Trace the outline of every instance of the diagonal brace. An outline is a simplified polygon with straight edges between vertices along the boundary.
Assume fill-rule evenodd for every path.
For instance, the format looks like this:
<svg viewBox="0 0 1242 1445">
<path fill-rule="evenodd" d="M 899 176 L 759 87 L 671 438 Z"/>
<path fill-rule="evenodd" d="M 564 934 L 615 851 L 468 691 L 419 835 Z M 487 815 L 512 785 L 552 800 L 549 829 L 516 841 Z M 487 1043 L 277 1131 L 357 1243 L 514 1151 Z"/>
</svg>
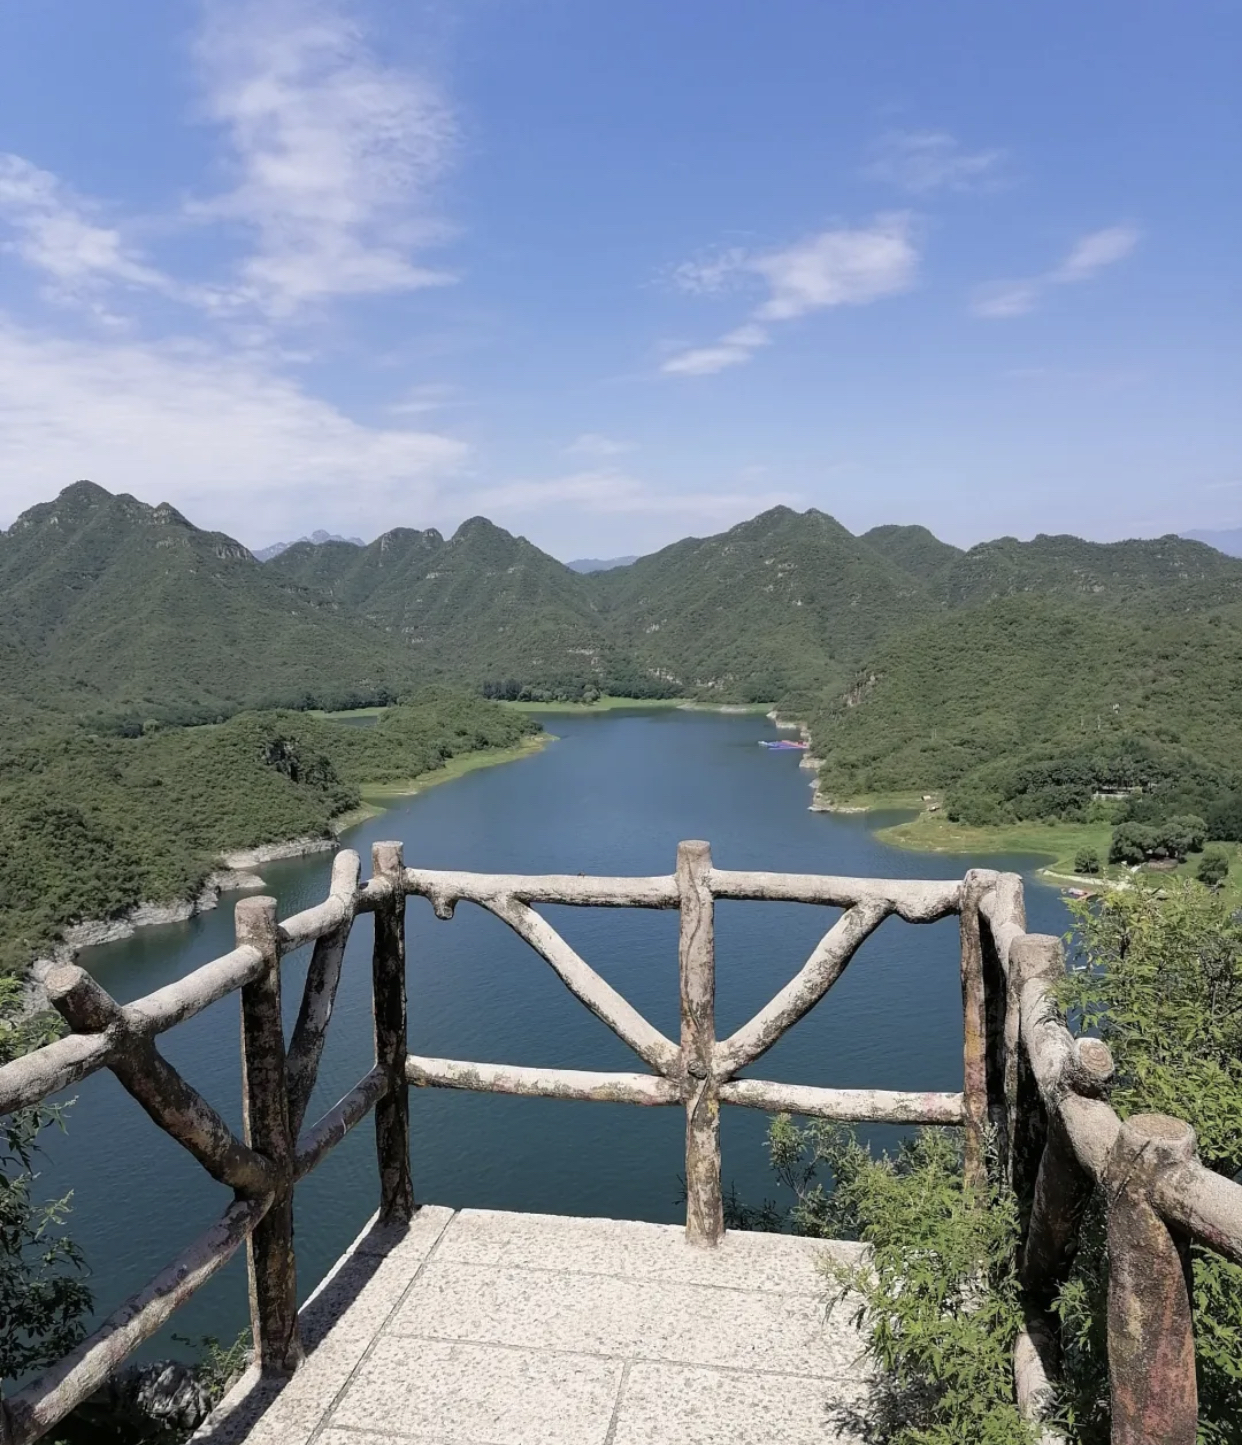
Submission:
<svg viewBox="0 0 1242 1445">
<path fill-rule="evenodd" d="M 681 1050 L 633 1008 L 631 1004 L 594 971 L 542 916 L 525 904 L 507 896 L 482 902 L 482 906 L 506 923 L 548 962 L 569 990 L 648 1064 L 664 1077 L 677 1077 L 681 1070 Z"/>
<path fill-rule="evenodd" d="M 177 1141 L 215 1178 L 249 1199 L 271 1194 L 276 1173 L 268 1160 L 238 1140 L 220 1115 L 159 1053 L 153 1041 L 130 1032 L 122 1009 L 110 995 L 80 967 L 66 964 L 51 971 L 45 982 L 50 1001 L 76 1032 L 90 1034 L 107 1033 L 117 1041 L 108 1067 L 160 1128 Z"/>
<path fill-rule="evenodd" d="M 715 1047 L 715 1068 L 718 1079 L 724 1081 L 757 1059 L 776 1043 L 783 1034 L 818 1002 L 844 971 L 858 947 L 894 909 L 894 904 L 885 898 L 861 901 L 843 914 L 821 940 L 797 975 L 747 1023 Z"/>
</svg>

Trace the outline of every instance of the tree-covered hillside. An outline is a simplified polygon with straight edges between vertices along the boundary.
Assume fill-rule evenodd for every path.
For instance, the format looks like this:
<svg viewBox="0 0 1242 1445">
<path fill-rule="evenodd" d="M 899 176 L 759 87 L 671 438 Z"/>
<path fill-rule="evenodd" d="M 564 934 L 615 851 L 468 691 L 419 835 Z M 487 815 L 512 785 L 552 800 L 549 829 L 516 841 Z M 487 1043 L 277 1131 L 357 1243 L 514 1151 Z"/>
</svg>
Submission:
<svg viewBox="0 0 1242 1445">
<path fill-rule="evenodd" d="M 114 917 L 144 901 L 194 897 L 221 852 L 305 836 L 327 836 L 331 821 L 360 802 L 360 784 L 404 781 L 441 767 L 459 753 L 511 747 L 540 729 L 528 717 L 469 695 L 437 689 L 385 712 L 373 728 L 351 727 L 302 712 L 241 713 L 221 725 L 160 730 L 141 738 L 93 735 L 67 724 L 28 736 L 8 735 L 0 744 L 0 971 L 21 967 L 60 930 L 77 919 Z"/>
<path fill-rule="evenodd" d="M 0 689 L 11 704 L 93 717 L 106 726 L 158 721 L 201 721 L 257 706 L 350 706 L 393 700 L 419 680 L 414 662 L 361 619 L 326 609 L 317 593 L 285 586 L 231 537 L 197 529 L 169 505 L 152 506 L 81 481 L 65 489 L 55 501 L 27 510 L 0 539 Z"/>
<path fill-rule="evenodd" d="M 1179 583 L 1171 596 L 1157 592 L 1152 606 L 1115 607 L 1096 600 L 1017 595 L 954 611 L 892 639 L 878 651 L 845 695 L 826 698 L 811 720 L 817 752 L 825 759 L 820 781 L 830 796 L 949 788 L 951 799 L 974 798 L 969 815 L 982 822 L 1004 812 L 1013 777 L 1032 760 L 1097 758 L 1095 780 L 1084 777 L 1076 795 L 1145 784 L 1138 762 L 1132 778 L 1110 762 L 1140 739 L 1161 749 L 1173 772 L 1206 769 L 1226 790 L 1242 764 L 1242 610 L 1236 605 L 1195 610 L 1177 605 Z"/>
<path fill-rule="evenodd" d="M 761 701 L 840 681 L 876 641 L 918 618 L 924 584 L 824 513 L 777 507 L 712 538 L 684 540 L 623 568 L 589 578 L 611 627 L 632 646 L 642 666 L 656 671 L 678 687 L 727 700 Z"/>
</svg>

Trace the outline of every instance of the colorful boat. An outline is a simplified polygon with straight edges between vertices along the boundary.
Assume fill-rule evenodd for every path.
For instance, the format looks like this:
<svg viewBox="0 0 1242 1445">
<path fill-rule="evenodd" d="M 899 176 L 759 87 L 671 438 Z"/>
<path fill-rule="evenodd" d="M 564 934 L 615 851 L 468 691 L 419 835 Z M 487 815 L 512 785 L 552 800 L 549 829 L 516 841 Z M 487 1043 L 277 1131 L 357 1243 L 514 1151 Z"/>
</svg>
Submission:
<svg viewBox="0 0 1242 1445">
<path fill-rule="evenodd" d="M 809 744 L 805 741 L 798 741 L 786 739 L 778 740 L 759 740 L 759 745 L 770 750 L 788 750 L 807 751 Z"/>
</svg>

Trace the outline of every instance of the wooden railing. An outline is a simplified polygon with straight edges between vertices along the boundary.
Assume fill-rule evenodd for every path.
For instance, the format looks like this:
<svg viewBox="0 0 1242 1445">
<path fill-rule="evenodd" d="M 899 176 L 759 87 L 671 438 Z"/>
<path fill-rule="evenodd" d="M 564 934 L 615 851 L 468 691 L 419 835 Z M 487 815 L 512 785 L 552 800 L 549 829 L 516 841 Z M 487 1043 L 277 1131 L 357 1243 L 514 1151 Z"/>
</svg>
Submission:
<svg viewBox="0 0 1242 1445">
<path fill-rule="evenodd" d="M 300 1363 L 292 1209 L 295 1185 L 368 1113 L 375 1111 L 380 1220 L 401 1225 L 415 1210 L 409 1162 L 409 1086 L 684 1107 L 688 1240 L 710 1248 L 724 1236 L 718 1115 L 721 1103 L 847 1121 L 962 1126 L 968 1183 L 982 1184 L 990 1144 L 1019 1197 L 1031 1201 L 1021 1264 L 1030 1317 L 1014 1358 L 1018 1400 L 1033 1419 L 1047 1408 L 1056 1339 L 1046 1311 L 1066 1271 L 1085 1200 L 1095 1186 L 1107 1189 L 1112 1280 L 1108 1320 L 1115 1442 L 1193 1442 L 1197 1409 L 1186 1245 L 1191 1238 L 1242 1262 L 1242 1188 L 1198 1165 L 1189 1126 L 1153 1115 L 1121 1122 L 1105 1100 L 1113 1064 L 1100 1041 L 1072 1037 L 1055 1008 L 1052 989 L 1064 966 L 1058 939 L 1026 934 L 1020 878 L 982 870 L 951 881 L 870 880 L 715 869 L 706 842 L 681 843 L 673 875 L 641 878 L 497 875 L 406 869 L 399 843 L 375 844 L 372 879 L 363 887 L 356 853 L 338 853 L 326 902 L 279 923 L 273 898 L 248 898 L 236 906 L 236 949 L 177 982 L 123 1007 L 77 966 L 56 967 L 45 979 L 49 997 L 73 1030 L 65 1038 L 0 1068 L 0 1114 L 29 1106 L 107 1067 L 156 1122 L 235 1195 L 218 1222 L 59 1364 L 0 1405 L 0 1442 L 19 1445 L 38 1439 L 91 1393 L 246 1242 L 255 1362 L 268 1375 L 288 1374 Z M 499 917 L 547 961 L 565 985 L 649 1066 L 646 1072 L 592 1072 L 419 1057 L 407 1053 L 404 915 L 407 895 L 425 896 L 443 919 L 464 899 Z M 959 914 L 964 1031 L 963 1090 L 957 1094 L 819 1088 L 738 1077 L 825 995 L 863 942 L 891 915 L 920 924 Z M 716 1038 L 714 908 L 716 899 L 809 902 L 843 910 L 790 982 L 748 1022 L 724 1040 Z M 680 910 L 680 1040 L 663 1035 L 585 962 L 533 906 L 541 903 Z M 354 917 L 372 912 L 375 1065 L 318 1123 L 303 1131 Z M 239 989 L 242 1015 L 243 1139 L 237 1139 L 219 1114 L 160 1056 L 155 1038 Z M 287 1050 L 281 1020 L 281 958 L 314 943 L 298 1017 Z"/>
</svg>

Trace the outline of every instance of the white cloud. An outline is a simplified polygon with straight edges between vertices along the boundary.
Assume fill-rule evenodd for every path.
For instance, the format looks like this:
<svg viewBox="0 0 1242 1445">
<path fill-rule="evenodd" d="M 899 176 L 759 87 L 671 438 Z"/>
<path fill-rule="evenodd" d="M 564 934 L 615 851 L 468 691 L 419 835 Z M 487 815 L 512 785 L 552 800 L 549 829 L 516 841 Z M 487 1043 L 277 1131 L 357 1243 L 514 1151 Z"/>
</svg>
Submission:
<svg viewBox="0 0 1242 1445">
<path fill-rule="evenodd" d="M 1129 257 L 1139 241 L 1139 232 L 1134 226 L 1120 225 L 1090 233 L 1079 240 L 1059 267 L 1049 276 L 1049 280 L 1059 284 L 1072 283 L 1092 278 L 1099 270 Z"/>
<path fill-rule="evenodd" d="M 97 223 L 102 207 L 76 194 L 55 175 L 12 153 L 0 153 L 0 217 L 11 238 L 0 244 L 0 250 L 7 251 L 49 278 L 53 295 L 60 299 L 80 299 L 106 283 L 170 293 L 176 289 L 168 277 L 144 261 L 137 249 L 124 241 L 118 228 Z"/>
<path fill-rule="evenodd" d="M 620 455 L 634 450 L 634 444 L 614 439 L 598 433 L 582 433 L 564 448 L 565 455 L 592 458 L 606 458 Z"/>
<path fill-rule="evenodd" d="M 747 253 L 743 248 L 733 247 L 706 254 L 699 258 L 681 263 L 672 269 L 670 276 L 673 284 L 679 289 L 693 295 L 716 294 L 734 285 L 746 269 Z"/>
<path fill-rule="evenodd" d="M 912 220 L 904 213 L 877 217 L 869 229 L 828 229 L 790 247 L 737 259 L 734 267 L 765 283 L 769 296 L 754 309 L 749 320 L 710 345 L 678 351 L 664 361 L 660 370 L 669 375 L 708 375 L 749 360 L 754 351 L 772 340 L 768 327 L 760 323 L 792 320 L 816 310 L 844 305 L 862 305 L 909 289 L 915 281 L 919 256 L 911 238 Z"/>
<path fill-rule="evenodd" d="M 1048 287 L 1080 283 L 1091 279 L 1103 269 L 1127 258 L 1138 244 L 1140 233 L 1134 226 L 1118 225 L 1087 234 L 1078 240 L 1061 263 L 1041 275 L 1021 280 L 991 283 L 977 288 L 971 303 L 972 314 L 984 319 L 1005 319 L 1027 314 L 1034 311 Z"/>
<path fill-rule="evenodd" d="M 940 131 L 894 131 L 883 136 L 871 147 L 871 159 L 866 169 L 869 175 L 917 195 L 928 194 L 937 190 L 968 191 L 983 189 L 996 184 L 1006 154 L 998 148 L 967 153 L 950 133 Z"/>
<path fill-rule="evenodd" d="M 84 476 L 114 491 L 129 491 L 148 501 L 167 500 L 185 509 L 198 524 L 222 528 L 254 544 L 284 536 L 308 516 L 331 530 L 372 533 L 401 520 L 414 520 L 433 504 L 439 484 L 462 468 L 467 448 L 451 437 L 423 431 L 362 426 L 324 400 L 314 397 L 260 359 L 187 344 L 149 346 L 134 342 L 79 342 L 38 338 L 0 320 L 0 507 L 8 518 Z"/>
<path fill-rule="evenodd" d="M 198 219 L 236 223 L 252 239 L 253 249 L 241 266 L 242 295 L 276 318 L 331 296 L 386 293 L 445 283 L 452 277 L 412 261 L 412 252 L 444 238 L 445 226 L 435 215 L 431 192 L 455 150 L 455 125 L 446 103 L 428 80 L 379 64 L 346 7 L 327 0 L 298 3 L 288 0 L 218 0 L 210 6 L 196 52 L 204 86 L 206 114 L 226 129 L 237 179 L 230 191 L 192 209 Z"/>
<path fill-rule="evenodd" d="M 686 517 L 727 524 L 750 516 L 772 505 L 798 503 L 798 495 L 785 492 L 669 492 L 614 469 L 600 468 L 543 481 L 521 480 L 481 490 L 467 498 L 469 505 L 488 514 L 527 513 L 550 507 L 571 508 L 594 515 L 641 515 Z"/>
</svg>

